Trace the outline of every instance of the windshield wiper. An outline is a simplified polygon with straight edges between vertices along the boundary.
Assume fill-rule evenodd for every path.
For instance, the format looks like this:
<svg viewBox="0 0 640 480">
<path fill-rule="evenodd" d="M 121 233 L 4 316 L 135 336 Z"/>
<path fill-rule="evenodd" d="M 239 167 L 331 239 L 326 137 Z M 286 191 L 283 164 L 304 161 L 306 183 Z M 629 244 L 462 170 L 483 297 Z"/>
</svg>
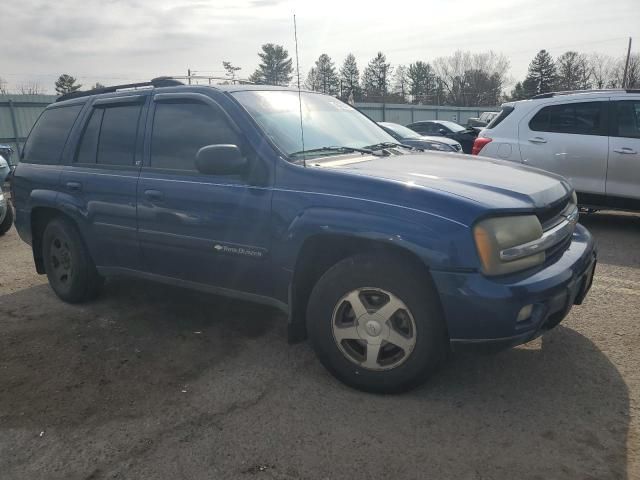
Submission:
<svg viewBox="0 0 640 480">
<path fill-rule="evenodd" d="M 395 142 L 383 142 L 378 144 L 370 145 L 363 148 L 365 148 L 370 149 L 374 151 L 381 150 L 385 151 L 384 150 L 388 148 L 401 147 L 410 149 L 414 149 L 411 146 Z"/>
<path fill-rule="evenodd" d="M 310 154 L 326 152 L 346 153 L 357 152 L 366 154 L 379 155 L 381 154 L 376 154 L 373 150 L 366 148 L 360 148 L 344 146 L 326 146 L 312 149 L 303 150 L 292 153 L 288 156 L 293 157 L 306 154 Z"/>
</svg>

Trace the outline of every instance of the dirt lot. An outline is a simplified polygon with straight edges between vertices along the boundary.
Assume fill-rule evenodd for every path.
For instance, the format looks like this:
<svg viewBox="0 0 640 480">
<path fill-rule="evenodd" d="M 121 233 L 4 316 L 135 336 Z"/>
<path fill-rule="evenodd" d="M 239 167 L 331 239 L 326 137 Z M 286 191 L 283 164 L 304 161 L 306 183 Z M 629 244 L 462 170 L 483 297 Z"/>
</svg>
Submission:
<svg viewBox="0 0 640 480">
<path fill-rule="evenodd" d="M 31 252 L 12 231 L 0 241 L 0 479 L 246 478 L 309 479 L 365 478 L 492 479 L 640 479 L 640 216 L 596 214 L 582 220 L 599 239 L 600 262 L 591 295 L 556 330 L 526 346 L 495 355 L 458 355 L 426 386 L 402 396 L 377 396 L 358 393 L 339 384 L 319 365 L 307 344 L 287 345 L 284 316 L 262 307 L 137 281 L 110 281 L 98 302 L 74 307 L 60 302 L 32 267 Z"/>
</svg>

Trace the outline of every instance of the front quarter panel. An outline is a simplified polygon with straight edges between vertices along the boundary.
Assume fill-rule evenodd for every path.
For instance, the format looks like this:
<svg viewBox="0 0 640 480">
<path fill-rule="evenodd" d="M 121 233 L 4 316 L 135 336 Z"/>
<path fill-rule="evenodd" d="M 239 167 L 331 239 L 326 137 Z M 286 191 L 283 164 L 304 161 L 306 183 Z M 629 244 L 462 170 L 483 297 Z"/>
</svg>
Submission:
<svg viewBox="0 0 640 480">
<path fill-rule="evenodd" d="M 288 280 L 276 286 L 277 297 L 282 297 L 286 291 L 300 251 L 307 240 L 318 235 L 339 235 L 366 240 L 378 241 L 399 247 L 414 253 L 431 269 L 454 270 L 473 270 L 478 266 L 469 226 L 463 222 L 407 205 L 400 205 L 366 196 L 358 191 L 358 184 L 369 180 L 349 175 L 347 179 L 352 192 L 339 192 L 338 182 L 328 182 L 326 178 L 337 180 L 341 175 L 331 174 L 315 169 L 303 169 L 299 167 L 287 167 L 302 170 L 303 177 L 317 176 L 318 182 L 316 187 L 300 179 L 294 183 L 294 178 L 288 177 L 289 182 L 282 182 L 274 189 L 273 202 L 273 245 L 272 252 L 274 263 L 283 275 L 275 275 Z M 330 184 L 336 187 L 332 193 L 325 188 Z M 398 188 L 397 185 L 387 184 L 388 189 Z"/>
</svg>

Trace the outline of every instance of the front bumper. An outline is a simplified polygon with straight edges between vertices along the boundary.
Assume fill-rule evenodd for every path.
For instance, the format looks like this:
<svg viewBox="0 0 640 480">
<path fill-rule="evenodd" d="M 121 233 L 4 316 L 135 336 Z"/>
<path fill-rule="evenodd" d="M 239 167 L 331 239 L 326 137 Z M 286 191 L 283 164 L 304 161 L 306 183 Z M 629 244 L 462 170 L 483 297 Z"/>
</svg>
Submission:
<svg viewBox="0 0 640 480">
<path fill-rule="evenodd" d="M 431 271 L 439 292 L 453 349 L 465 346 L 486 346 L 504 348 L 528 342 L 554 327 L 563 320 L 574 304 L 581 304 L 590 287 L 596 262 L 595 243 L 590 233 L 581 225 L 577 225 L 570 246 L 559 258 L 532 274 L 528 272 L 497 278 L 490 278 L 478 273 Z M 519 311 L 528 305 L 532 305 L 532 314 L 521 321 L 516 321 Z"/>
</svg>

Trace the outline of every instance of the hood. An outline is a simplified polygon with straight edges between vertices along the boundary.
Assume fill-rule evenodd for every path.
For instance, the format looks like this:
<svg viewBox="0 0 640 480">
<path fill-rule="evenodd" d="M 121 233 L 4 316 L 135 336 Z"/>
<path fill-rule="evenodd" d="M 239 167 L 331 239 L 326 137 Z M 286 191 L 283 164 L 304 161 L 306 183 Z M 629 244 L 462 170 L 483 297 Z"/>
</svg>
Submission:
<svg viewBox="0 0 640 480">
<path fill-rule="evenodd" d="M 543 208 L 567 196 L 573 190 L 568 182 L 560 176 L 529 167 L 521 166 L 515 163 L 456 153 L 445 153 L 429 151 L 383 157 L 375 156 L 353 156 L 330 159 L 314 164 L 320 168 L 327 168 L 339 170 L 345 173 L 372 177 L 403 183 L 409 187 L 421 187 L 432 190 L 437 190 L 461 197 L 493 209 L 538 209 Z"/>
</svg>

